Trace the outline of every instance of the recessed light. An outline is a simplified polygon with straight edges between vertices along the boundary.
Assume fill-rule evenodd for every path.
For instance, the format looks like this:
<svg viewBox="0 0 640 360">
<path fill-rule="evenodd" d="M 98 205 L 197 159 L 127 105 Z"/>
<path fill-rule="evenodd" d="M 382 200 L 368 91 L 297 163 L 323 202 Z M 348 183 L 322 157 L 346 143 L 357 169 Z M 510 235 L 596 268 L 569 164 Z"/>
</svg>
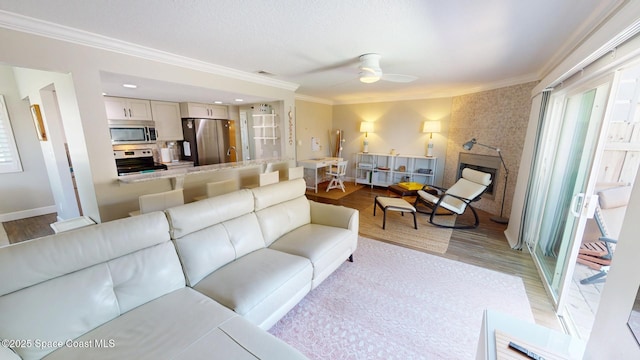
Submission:
<svg viewBox="0 0 640 360">
<path fill-rule="evenodd" d="M 215 104 L 223 104 L 223 102 L 221 101 L 214 101 Z"/>
<path fill-rule="evenodd" d="M 130 84 L 126 83 L 122 85 L 123 87 L 128 88 L 134 89 L 137 88 L 137 85 L 133 84 Z"/>
<path fill-rule="evenodd" d="M 240 98 L 236 98 L 235 101 L 238 102 L 243 102 L 244 100 Z"/>
</svg>

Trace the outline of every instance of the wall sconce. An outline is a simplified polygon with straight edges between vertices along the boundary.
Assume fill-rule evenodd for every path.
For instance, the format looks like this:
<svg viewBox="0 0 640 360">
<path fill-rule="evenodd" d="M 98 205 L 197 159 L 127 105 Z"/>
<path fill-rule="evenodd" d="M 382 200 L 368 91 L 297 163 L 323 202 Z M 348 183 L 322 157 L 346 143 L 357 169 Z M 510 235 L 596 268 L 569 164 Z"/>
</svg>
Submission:
<svg viewBox="0 0 640 360">
<path fill-rule="evenodd" d="M 434 132 L 437 133 L 441 132 L 441 125 L 440 121 L 425 121 L 423 125 L 422 133 L 430 133 L 429 141 L 427 147 L 427 152 L 426 156 L 428 157 L 432 157 L 433 155 L 433 149 L 432 136 Z"/>
<path fill-rule="evenodd" d="M 363 151 L 364 153 L 368 153 L 368 132 L 374 132 L 374 127 L 372 122 L 361 122 L 360 128 L 360 132 L 364 132 L 365 136 L 363 144 Z"/>
</svg>

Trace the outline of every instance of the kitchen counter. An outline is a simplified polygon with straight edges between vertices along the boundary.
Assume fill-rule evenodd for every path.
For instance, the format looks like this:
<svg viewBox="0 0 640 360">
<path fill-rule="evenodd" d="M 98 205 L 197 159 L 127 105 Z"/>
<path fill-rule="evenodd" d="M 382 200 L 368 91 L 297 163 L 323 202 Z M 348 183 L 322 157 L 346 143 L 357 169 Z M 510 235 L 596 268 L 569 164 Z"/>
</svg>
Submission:
<svg viewBox="0 0 640 360">
<path fill-rule="evenodd" d="M 129 184 L 164 179 L 170 179 L 174 189 L 178 189 L 183 188 L 185 177 L 190 175 L 234 169 L 239 169 L 249 167 L 262 166 L 268 163 L 282 161 L 288 161 L 283 159 L 265 159 L 261 160 L 248 160 L 239 162 L 225 163 L 210 165 L 191 167 L 179 167 L 175 168 L 169 167 L 169 169 L 164 171 L 158 171 L 154 172 L 119 176 L 118 181 L 124 184 Z"/>
<path fill-rule="evenodd" d="M 195 162 L 191 161 L 179 160 L 181 161 L 176 161 L 167 163 L 163 162 L 161 163 L 167 166 L 168 170 L 170 170 L 183 167 L 193 167 Z"/>
</svg>

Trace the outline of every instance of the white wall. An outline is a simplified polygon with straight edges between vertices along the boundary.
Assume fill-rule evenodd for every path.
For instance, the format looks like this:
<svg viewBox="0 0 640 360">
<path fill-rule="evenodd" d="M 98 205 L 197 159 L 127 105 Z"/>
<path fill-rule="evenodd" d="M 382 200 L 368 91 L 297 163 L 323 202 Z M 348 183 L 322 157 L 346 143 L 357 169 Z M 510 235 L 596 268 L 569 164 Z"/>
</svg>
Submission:
<svg viewBox="0 0 640 360">
<path fill-rule="evenodd" d="M 374 132 L 368 134 L 370 153 L 380 153 L 389 154 L 392 148 L 399 154 L 414 155 L 425 155 L 429 134 L 421 132 L 424 121 L 441 121 L 442 132 L 433 134 L 434 151 L 433 155 L 438 158 L 436 173 L 435 185 L 442 185 L 447 147 L 452 98 L 415 100 L 344 105 L 333 105 L 333 129 L 342 129 L 346 140 L 343 151 L 344 157 L 355 162 L 355 154 L 363 150 L 363 141 L 365 134 L 359 132 L 361 121 L 367 121 L 374 122 Z M 354 166 L 350 165 L 347 173 L 348 177 L 354 177 Z"/>
<path fill-rule="evenodd" d="M 0 222 L 12 220 L 55 212 L 54 201 L 48 182 L 48 177 L 39 143 L 31 116 L 28 102 L 21 99 L 17 89 L 12 67 L 0 65 L 0 91 L 5 97 L 12 126 L 22 164 L 23 172 L 0 174 Z"/>
<path fill-rule="evenodd" d="M 297 160 L 303 160 L 326 156 L 330 156 L 331 152 L 329 141 L 330 132 L 333 128 L 332 121 L 332 106 L 327 104 L 316 103 L 308 101 L 296 100 L 295 119 L 296 117 L 296 142 L 297 140 L 296 152 Z M 312 138 L 317 139 L 320 145 L 320 151 L 312 151 L 311 143 Z"/>
</svg>

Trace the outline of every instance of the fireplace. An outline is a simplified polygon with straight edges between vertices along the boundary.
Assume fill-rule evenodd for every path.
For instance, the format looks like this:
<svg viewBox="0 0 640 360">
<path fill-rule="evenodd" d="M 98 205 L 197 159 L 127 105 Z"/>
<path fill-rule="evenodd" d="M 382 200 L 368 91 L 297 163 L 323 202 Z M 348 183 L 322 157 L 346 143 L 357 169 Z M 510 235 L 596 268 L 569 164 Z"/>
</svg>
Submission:
<svg viewBox="0 0 640 360">
<path fill-rule="evenodd" d="M 497 177 L 500 173 L 501 163 L 499 156 L 480 155 L 468 153 L 459 153 L 459 162 L 456 180 L 460 178 L 464 168 L 469 168 L 491 174 L 492 181 L 485 192 L 482 197 L 489 199 L 495 199 L 495 192 L 494 190 L 497 184 Z"/>
</svg>

